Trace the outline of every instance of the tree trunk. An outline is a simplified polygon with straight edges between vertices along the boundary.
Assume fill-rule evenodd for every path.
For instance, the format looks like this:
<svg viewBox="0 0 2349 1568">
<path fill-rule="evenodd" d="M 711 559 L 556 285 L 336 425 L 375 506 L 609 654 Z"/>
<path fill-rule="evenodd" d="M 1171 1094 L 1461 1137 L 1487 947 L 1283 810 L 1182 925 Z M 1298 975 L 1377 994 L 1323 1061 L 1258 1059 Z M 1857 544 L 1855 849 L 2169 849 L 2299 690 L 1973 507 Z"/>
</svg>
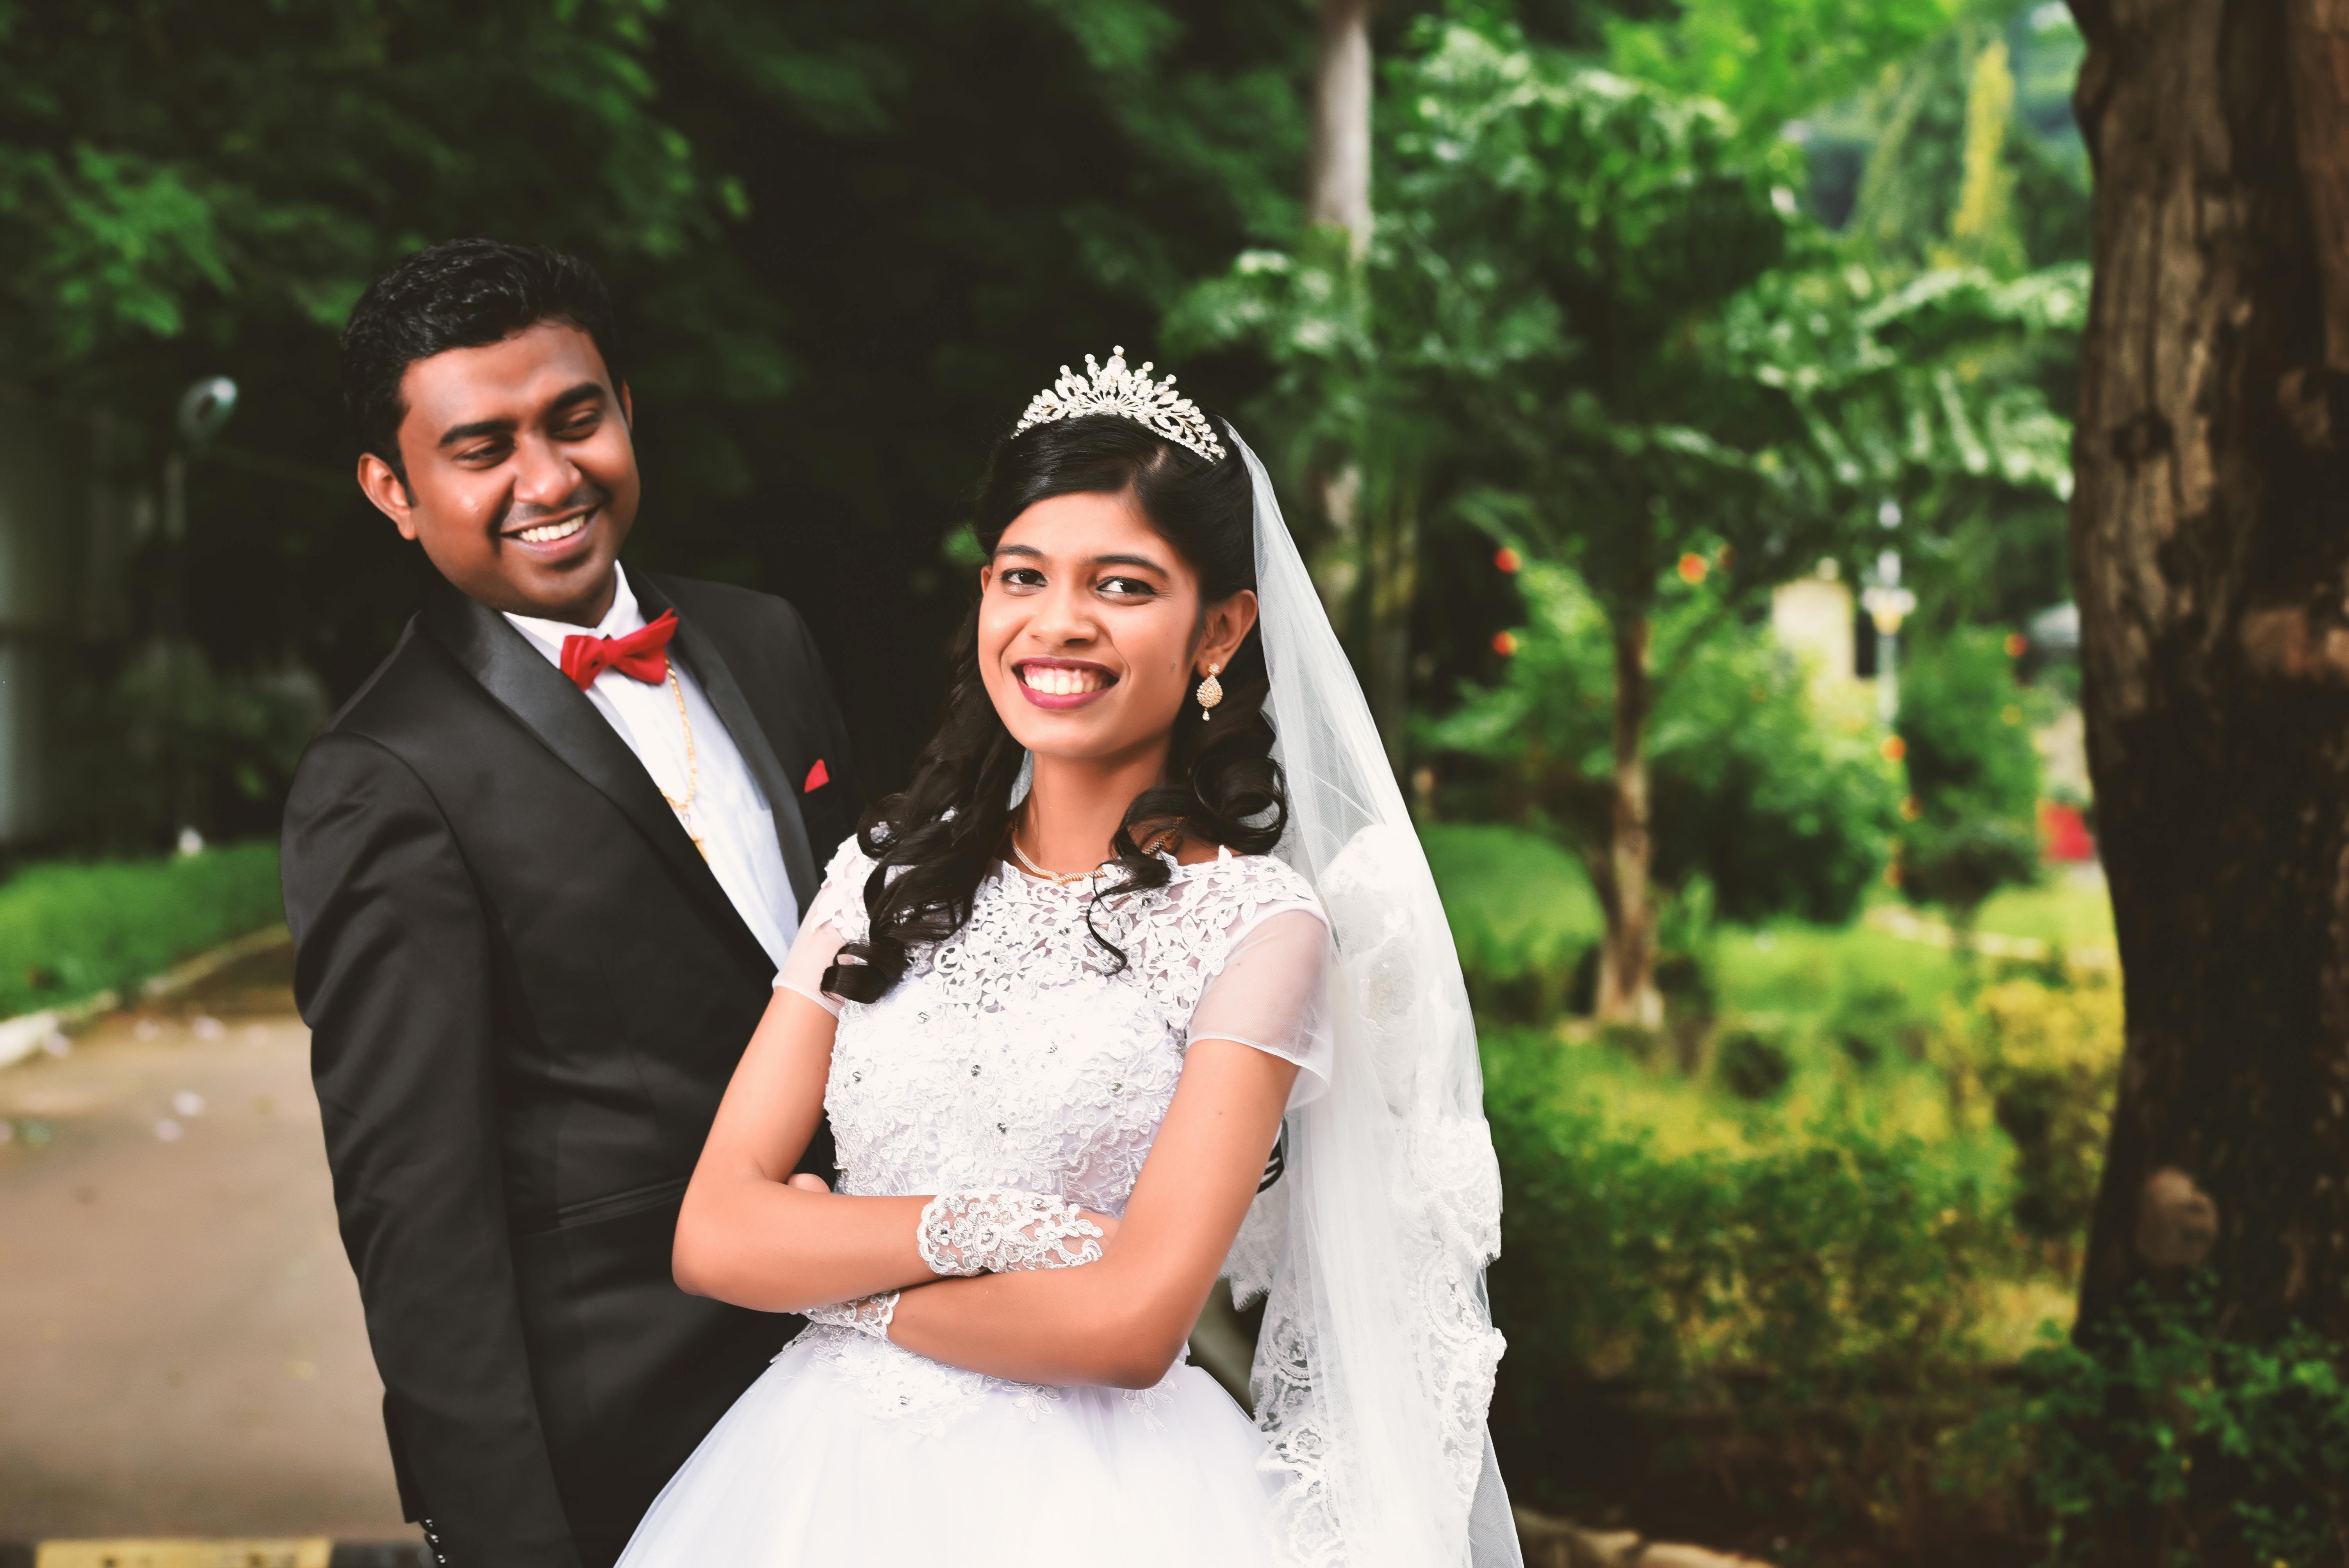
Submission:
<svg viewBox="0 0 2349 1568">
<path fill-rule="evenodd" d="M 1368 23 L 1371 0 L 1320 0 L 1316 63 L 1312 138 L 1309 169 L 1307 218 L 1311 225 L 1334 225 L 1347 231 L 1357 258 L 1366 251 L 1371 232 L 1371 183 L 1372 74 Z"/>
<path fill-rule="evenodd" d="M 2138 1281 L 2167 1290 L 2193 1264 L 2214 1266 L 2225 1331 L 2256 1339 L 2297 1318 L 2337 1338 L 2349 1334 L 2349 492 L 2348 207 L 2349 75 L 2343 0 L 2073 0 L 2089 46 L 2076 105 L 2095 167 L 2095 285 L 2082 366 L 2071 531 L 2091 764 L 2126 979 L 2127 1057 L 2082 1286 L 2081 1334 L 2090 1338 Z"/>
<path fill-rule="evenodd" d="M 1306 181 L 1308 226 L 1333 226 L 1346 232 L 1349 253 L 1358 259 L 1365 253 L 1371 227 L 1370 185 L 1371 77 L 1367 20 L 1369 0 L 1322 0 L 1319 12 L 1312 108 L 1312 131 Z M 1312 561 L 1312 574 L 1334 624 L 1343 631 L 1351 624 L 1365 557 L 1360 507 L 1362 476 L 1358 457 L 1351 456 L 1319 480 L 1319 500 L 1328 532 Z"/>
<path fill-rule="evenodd" d="M 1410 623 L 1417 583 L 1416 483 L 1399 453 L 1356 451 L 1322 479 L 1320 501 L 1330 531 L 1314 559 L 1314 576 L 1334 621 L 1342 627 L 1353 623 L 1359 593 L 1366 693 L 1392 767 L 1402 772 L 1407 746 Z M 1368 24 L 1372 0 L 1320 0 L 1307 207 L 1309 224 L 1342 231 L 1358 284 L 1371 236 L 1372 62 Z"/>
<path fill-rule="evenodd" d="M 1662 1021 L 1661 1000 L 1653 982 L 1655 919 L 1650 878 L 1652 856 L 1648 773 L 1643 738 L 1653 697 L 1649 662 L 1651 624 L 1644 614 L 1626 613 L 1614 622 L 1615 696 L 1612 732 L 1613 774 L 1609 850 L 1603 903 L 1608 921 L 1599 966 L 1595 1014 L 1598 1020 L 1657 1027 Z"/>
<path fill-rule="evenodd" d="M 2323 304 L 2325 363 L 2333 373 L 2349 372 L 2349 0 L 2287 0 L 2297 144 L 2307 189 Z"/>
</svg>

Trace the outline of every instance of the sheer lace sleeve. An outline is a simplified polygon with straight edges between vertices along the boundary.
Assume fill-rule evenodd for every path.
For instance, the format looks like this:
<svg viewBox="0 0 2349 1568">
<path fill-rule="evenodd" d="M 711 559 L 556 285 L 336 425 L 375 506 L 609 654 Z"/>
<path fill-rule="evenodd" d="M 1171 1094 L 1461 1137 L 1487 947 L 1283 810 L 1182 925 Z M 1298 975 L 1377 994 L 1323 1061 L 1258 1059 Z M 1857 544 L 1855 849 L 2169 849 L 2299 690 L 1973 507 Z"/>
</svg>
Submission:
<svg viewBox="0 0 2349 1568">
<path fill-rule="evenodd" d="M 792 989 L 838 1016 L 843 1003 L 822 991 L 823 977 L 845 943 L 863 939 L 870 923 L 864 899 L 864 886 L 873 867 L 853 836 L 839 846 L 774 983 L 775 989 Z"/>
<path fill-rule="evenodd" d="M 1231 1040 L 1293 1062 L 1301 1068 L 1288 1105 L 1292 1109 L 1318 1097 L 1328 1086 L 1331 1050 L 1324 1004 L 1330 941 L 1328 923 L 1318 910 L 1291 904 L 1264 914 L 1235 937 L 1222 964 L 1206 982 L 1186 1031 L 1186 1044 L 1207 1038 Z"/>
</svg>

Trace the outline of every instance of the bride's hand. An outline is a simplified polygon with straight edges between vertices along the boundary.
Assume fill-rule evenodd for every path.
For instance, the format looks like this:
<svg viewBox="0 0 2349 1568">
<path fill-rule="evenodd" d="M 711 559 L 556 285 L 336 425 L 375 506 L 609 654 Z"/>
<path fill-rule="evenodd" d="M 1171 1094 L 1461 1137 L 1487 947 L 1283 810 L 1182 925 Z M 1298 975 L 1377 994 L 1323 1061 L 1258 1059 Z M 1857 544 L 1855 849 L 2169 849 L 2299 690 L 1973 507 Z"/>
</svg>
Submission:
<svg viewBox="0 0 2349 1568">
<path fill-rule="evenodd" d="M 809 1172 L 798 1172 L 788 1178 L 785 1185 L 798 1190 L 828 1194 L 831 1190 L 823 1178 Z"/>
<path fill-rule="evenodd" d="M 1105 1252 L 1123 1223 L 1118 1218 L 1099 1212 L 1084 1211 L 1081 1217 L 1101 1228 L 1100 1240 Z"/>
</svg>

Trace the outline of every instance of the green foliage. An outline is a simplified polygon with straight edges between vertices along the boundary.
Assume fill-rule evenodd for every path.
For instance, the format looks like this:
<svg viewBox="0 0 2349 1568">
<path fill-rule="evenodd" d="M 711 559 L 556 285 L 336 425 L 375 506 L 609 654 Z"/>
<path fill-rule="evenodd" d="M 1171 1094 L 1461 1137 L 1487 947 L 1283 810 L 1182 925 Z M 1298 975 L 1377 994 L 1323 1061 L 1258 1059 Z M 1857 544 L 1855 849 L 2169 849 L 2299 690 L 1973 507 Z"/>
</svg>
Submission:
<svg viewBox="0 0 2349 1568">
<path fill-rule="evenodd" d="M 1904 59 L 1950 26 L 1964 8 L 1961 0 L 1688 0 L 1663 20 L 1612 21 L 1606 29 L 1610 64 L 1623 74 L 1723 103 L 1754 138 L 1775 137 L 1789 120 L 1859 88 L 1888 64 Z"/>
<path fill-rule="evenodd" d="M 1784 920 L 1751 932 L 1724 933 L 1716 947 L 1716 965 L 1729 1006 L 1734 1010 L 1795 1017 L 1830 1019 L 1849 1008 L 1875 1014 L 1889 1023 L 1898 1017 L 1903 1029 L 1929 1026 L 1939 1020 L 1940 1000 L 1963 984 L 1963 970 L 1951 953 L 1866 925 L 1832 928 Z M 1898 1009 L 1864 997 L 1895 994 L 1905 1000 Z"/>
<path fill-rule="evenodd" d="M 194 855 L 156 860 L 40 863 L 23 868 L 0 885 L 0 1017 L 81 1000 L 107 988 L 127 994 L 181 959 L 282 919 L 277 856 L 274 843 L 260 842 L 209 849 Z"/>
<path fill-rule="evenodd" d="M 1723 1086 L 1742 1099 L 1762 1101 L 1774 1099 L 1787 1088 L 1795 1069 L 1785 1046 L 1767 1033 L 1747 1027 L 1725 1031 L 1715 1045 L 1714 1072 Z"/>
<path fill-rule="evenodd" d="M 1767 629 L 1739 622 L 1709 573 L 1695 585 L 1674 574 L 1661 589 L 1653 657 L 1663 675 L 1648 740 L 1657 877 L 1670 887 L 1705 878 L 1720 917 L 1743 923 L 1785 912 L 1821 921 L 1847 919 L 1883 864 L 1898 789 L 1865 729 L 1821 712 L 1802 668 L 1781 650 Z M 1494 810 L 1554 836 L 1589 863 L 1611 846 L 1610 745 L 1613 695 L 1610 634 L 1596 601 L 1571 571 L 1536 559 L 1518 574 L 1529 616 L 1497 685 L 1464 693 L 1461 707 L 1424 730 L 1430 746 L 1483 759 L 1501 779 Z"/>
<path fill-rule="evenodd" d="M 1898 732 L 1905 746 L 1910 804 L 1899 860 L 1901 891 L 1913 901 L 1946 903 L 1962 924 L 2000 885 L 2033 880 L 2041 861 L 2036 809 L 2041 765 L 2027 719 L 2032 696 L 2018 686 L 2000 634 L 1987 628 L 1961 629 L 1910 664 L 1901 676 Z"/>
<path fill-rule="evenodd" d="M 1307 492 L 1291 511 L 1322 600 L 1363 669 L 1382 727 L 1391 727 L 1398 696 L 1366 648 L 1381 619 L 1407 630 L 1428 488 L 1454 445 L 1457 430 L 1443 412 L 1451 388 L 1515 351 L 1525 324 L 1487 322 L 1472 307 L 1456 274 L 1434 258 L 1411 226 L 1390 222 L 1364 258 L 1355 258 L 1346 235 L 1327 230 L 1307 234 L 1290 250 L 1257 249 L 1242 253 L 1226 273 L 1196 285 L 1168 315 L 1164 333 L 1174 353 L 1250 350 L 1270 365 L 1272 378 L 1248 409 L 1284 487 Z"/>
<path fill-rule="evenodd" d="M 1530 1032 L 1493 1032 L 1485 1038 L 1488 1111 L 1504 1174 L 1503 1255 L 1488 1278 L 1496 1322 L 1511 1339 L 1493 1418 L 1503 1455 L 1554 1454 L 1602 1415 L 1619 1449 L 1629 1416 L 1619 1406 L 1594 1411 L 1609 1379 L 1633 1378 L 1651 1409 L 1703 1410 L 1709 1449 L 1751 1454 L 1758 1442 L 1786 1460 L 1775 1482 L 1822 1532 L 1877 1536 L 1878 1510 L 1905 1486 L 1921 1491 L 1927 1450 L 1911 1437 L 1923 1411 L 1958 1401 L 1977 1361 L 1988 1299 L 2011 1260 L 2000 1192 L 1959 1143 L 1929 1142 L 1846 1112 L 1806 1123 L 1780 1112 L 1729 1125 L 1741 1132 L 1690 1133 L 1645 1120 L 1633 1086 L 1648 1076 L 1605 1049 Z M 1528 1462 L 1512 1474 L 1518 1490 L 1551 1504 L 1562 1480 Z"/>
<path fill-rule="evenodd" d="M 1464 402 L 1492 478 L 1471 509 L 1488 520 L 1504 518 L 1525 549 L 1573 565 L 1614 622 L 1642 614 L 1662 573 L 1685 551 L 1729 543 L 1739 554 L 1741 580 L 1757 585 L 1818 557 L 1817 521 L 1774 508 L 1762 447 L 1776 433 L 1773 398 L 1716 352 L 1718 321 L 1730 303 L 1788 255 L 1795 231 L 1789 155 L 1780 144 L 1747 145 L 1720 106 L 1583 67 L 1506 32 L 1452 25 L 1424 31 L 1419 54 L 1395 85 L 1411 115 L 1396 138 L 1396 196 L 1427 231 L 1488 329 L 1475 340 L 1503 345 Z"/>
<path fill-rule="evenodd" d="M 2004 40 L 1993 39 L 1977 54 L 1969 73 L 1960 191 L 1950 222 L 1950 243 L 1938 258 L 1945 263 L 1964 263 L 1981 266 L 2001 276 L 2013 276 L 2027 264 L 2013 208 L 2015 176 L 2003 156 L 2013 109 L 2015 85 Z"/>
<path fill-rule="evenodd" d="M 222 335 L 242 319 L 287 313 L 330 329 L 377 265 L 460 211 L 493 212 L 573 243 L 595 239 L 637 254 L 673 259 L 717 221 L 713 194 L 680 137 L 652 110 L 656 88 L 646 64 L 660 0 L 514 0 L 483 7 L 402 0 L 358 5 L 294 0 L 267 5 L 155 5 L 132 19 L 110 8 L 8 6 L 0 15 L 7 44 L 0 81 L 0 273 L 9 280 L 5 337 L 16 365 L 49 367 L 140 338 Z"/>
<path fill-rule="evenodd" d="M 1871 150 L 1847 232 L 1865 255 L 1880 265 L 1925 267 L 1959 254 L 2015 269 L 2086 261 L 2087 181 L 2085 156 L 2069 115 L 2068 93 L 2080 59 L 2081 39 L 2068 15 L 2036 7 L 2002 27 L 1980 15 L 1962 20 L 1886 70 L 1861 96 L 1847 124 L 1868 139 Z"/>
<path fill-rule="evenodd" d="M 1359 262 L 1326 235 L 1285 251 L 1252 251 L 1186 299 L 1169 319 L 1177 346 L 1252 348 L 1272 364 L 1275 379 L 1257 410 L 1287 458 L 1279 469 L 1309 488 L 1349 469 L 1369 552 L 1383 525 L 1405 552 L 1418 518 L 1447 518 L 1450 500 L 1475 490 L 1464 511 L 1499 516 L 1533 548 L 1573 562 L 1612 613 L 1643 606 L 1655 575 L 1696 540 L 1735 544 L 1754 582 L 1809 547 L 1765 501 L 1765 468 L 1751 448 L 1775 396 L 1709 352 L 1706 330 L 1725 302 L 1785 257 L 1794 226 L 1789 154 L 1775 143 L 1746 145 L 1720 107 L 1583 66 L 1495 21 L 1424 20 L 1391 73 L 1378 234 Z M 1319 571 L 1326 599 L 1345 606 L 1361 578 Z"/>
<path fill-rule="evenodd" d="M 1537 1022 L 1555 1017 L 1564 1006 L 1578 961 L 1598 940 L 1603 921 L 1580 864 L 1549 840 L 1506 825 L 1429 822 L 1419 829 L 1475 1006 L 1481 1015 Z"/>
<path fill-rule="evenodd" d="M 2120 989 L 2115 977 L 2103 970 L 2078 970 L 2059 985 L 2023 978 L 1992 984 L 1945 1013 L 1938 1051 L 1958 1093 L 1986 1094 L 1999 1126 L 2017 1150 L 2014 1219 L 2024 1233 L 2056 1245 L 2068 1259 L 2084 1244 L 2106 1144 L 2124 1041 Z"/>
<path fill-rule="evenodd" d="M 1718 106 L 1583 67 L 1506 33 L 1455 25 L 1426 31 L 1423 54 L 1396 81 L 1413 112 L 1396 134 L 1396 198 L 1440 244 L 1446 277 L 1464 281 L 1442 325 L 1485 325 L 1448 339 L 1484 346 L 1465 407 L 1495 449 L 1484 469 L 1501 474 L 1483 510 L 1506 511 L 1529 547 L 1575 564 L 1613 615 L 1643 606 L 1657 575 L 1688 548 L 1728 542 L 1749 591 L 1808 568 L 1893 500 L 1939 531 L 1990 502 L 2069 494 L 2068 426 L 2050 411 L 2042 366 L 2072 351 L 2085 308 L 2085 276 L 2077 267 L 2004 283 L 1977 268 L 1902 276 L 1839 252 L 1794 211 L 1791 155 L 1783 142 L 1749 143 Z"/>
<path fill-rule="evenodd" d="M 2070 489 L 2069 407 L 2086 301 L 2089 206 L 2084 155 L 2069 113 L 2069 88 L 2078 63 L 2079 35 L 2058 7 L 2038 7 L 2001 23 L 1971 11 L 1812 128 L 1822 143 L 1867 150 L 1854 204 L 1835 249 L 1841 266 L 1815 268 L 1800 281 L 1812 310 L 1778 307 L 1765 314 L 1777 331 L 1818 332 L 1823 340 L 1769 350 L 1813 430 L 1813 453 L 1794 452 L 1806 488 L 1833 504 L 1870 511 L 1891 500 L 1908 526 L 1880 542 L 1902 551 L 1922 626 L 1942 630 L 1969 622 L 2017 624 L 2068 593 L 2062 504 Z M 1857 356 L 1836 346 L 1837 338 L 1882 350 Z"/>
<path fill-rule="evenodd" d="M 1919 543 L 1928 554 L 1950 552 L 1945 542 L 1979 518 L 1993 531 L 2019 513 L 2057 516 L 2071 490 L 2070 425 L 2054 412 L 2038 377 L 2042 366 L 2074 353 L 2087 304 L 2085 267 L 2058 268 L 2005 284 L 1975 268 L 1929 271 L 1896 286 L 1891 274 L 1855 263 L 1775 273 L 1735 304 L 1725 325 L 1725 352 L 1754 379 L 1784 394 L 1800 431 L 1776 449 L 1785 485 L 1809 507 L 1840 517 L 1861 553 L 1888 539 L 1865 526 L 1879 520 L 1887 501 L 1924 525 Z"/>
<path fill-rule="evenodd" d="M 2165 1568 L 2220 1562 L 2319 1568 L 2349 1556 L 2349 1363 L 2340 1346 L 2298 1326 L 2271 1344 L 2253 1345 L 2224 1336 L 2207 1280 L 2175 1299 L 2159 1298 L 2143 1287 L 2096 1345 L 2044 1346 L 2024 1360 L 2019 1394 L 1983 1412 L 1962 1448 L 1978 1466 L 1970 1480 L 1981 1486 L 1983 1472 L 2023 1489 L 2035 1504 L 2047 1564 L 2137 1562 Z"/>
<path fill-rule="evenodd" d="M 154 490 L 170 407 L 192 376 L 224 372 L 244 389 L 237 418 L 193 473 L 185 550 L 132 537 L 128 602 L 157 605 L 171 581 L 194 584 L 184 629 L 145 609 L 109 660 L 162 631 L 193 637 L 224 676 L 302 661 L 347 695 L 395 640 L 429 569 L 356 493 L 335 386 L 335 332 L 363 283 L 415 245 L 475 232 L 573 248 L 600 263 L 618 294 L 647 498 L 630 562 L 772 588 L 799 598 L 843 683 L 862 758 L 878 783 L 901 776 L 925 737 L 943 683 L 936 650 L 964 609 L 968 576 L 932 565 L 991 443 L 1055 363 L 1122 339 L 1148 353 L 1150 326 L 1170 297 L 1246 246 L 1294 232 L 1312 43 L 1309 15 L 1218 0 L 890 0 L 833 7 L 714 0 L 224 0 L 135 7 L 0 5 L 0 352 L 13 381 L 76 423 L 103 410 L 121 449 L 104 477 L 125 504 Z M 906 387 L 924 389 L 920 418 L 906 417 Z"/>
<path fill-rule="evenodd" d="M 1486 1037 L 1487 1107 L 1503 1155 L 1506 1262 L 1495 1270 L 1496 1298 L 1508 1300 L 1521 1325 L 1545 1324 L 1537 1355 L 1557 1377 L 1634 1367 L 1668 1384 L 1764 1367 L 1800 1379 L 1967 1352 L 1981 1288 L 1995 1276 L 2002 1230 L 1995 1194 L 1975 1168 L 1951 1151 L 1850 1120 L 1726 1146 L 1660 1150 L 1655 1134 L 1610 1113 L 1602 1076 L 1590 1072 L 1591 1047 L 1564 1045 L 1548 1034 L 1505 1031 Z"/>
<path fill-rule="evenodd" d="M 1835 1046 L 1859 1068 L 1876 1067 L 1889 1050 L 1897 1048 L 1915 1058 L 1923 1056 L 1928 1037 L 1920 1006 L 1901 986 L 1865 982 L 1836 998 L 1827 1015 L 1826 1030 Z"/>
</svg>

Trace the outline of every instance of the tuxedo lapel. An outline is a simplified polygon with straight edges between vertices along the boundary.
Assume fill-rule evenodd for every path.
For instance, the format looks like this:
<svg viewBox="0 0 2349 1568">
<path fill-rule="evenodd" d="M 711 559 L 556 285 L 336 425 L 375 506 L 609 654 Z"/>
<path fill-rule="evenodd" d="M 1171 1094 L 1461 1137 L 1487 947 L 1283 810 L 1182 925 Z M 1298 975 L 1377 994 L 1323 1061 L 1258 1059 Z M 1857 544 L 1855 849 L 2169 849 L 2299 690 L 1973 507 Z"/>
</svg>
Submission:
<svg viewBox="0 0 2349 1568">
<path fill-rule="evenodd" d="M 612 801 L 634 823 L 670 867 L 720 919 L 721 924 L 765 965 L 771 963 L 639 760 L 583 693 L 501 615 L 447 585 L 437 586 L 419 616 L 419 623 L 488 692 L 561 760 Z"/>
<path fill-rule="evenodd" d="M 709 635 L 682 614 L 672 646 L 697 680 L 769 803 L 783 863 L 800 912 L 804 914 L 820 887 L 820 879 L 796 793 L 740 686 Z M 631 573 L 629 581 L 648 622 L 674 607 L 666 594 L 644 573 Z"/>
</svg>

